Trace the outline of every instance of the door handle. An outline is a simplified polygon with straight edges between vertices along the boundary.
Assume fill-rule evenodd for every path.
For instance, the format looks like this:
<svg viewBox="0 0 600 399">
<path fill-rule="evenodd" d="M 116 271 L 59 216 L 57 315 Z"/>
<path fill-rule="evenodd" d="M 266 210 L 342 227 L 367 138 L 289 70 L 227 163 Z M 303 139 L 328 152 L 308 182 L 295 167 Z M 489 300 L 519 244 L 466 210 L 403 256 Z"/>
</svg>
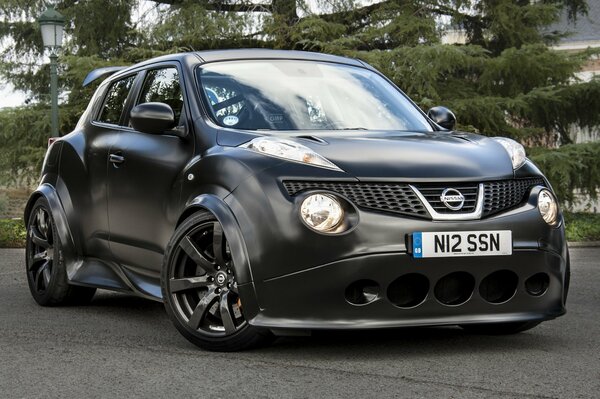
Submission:
<svg viewBox="0 0 600 399">
<path fill-rule="evenodd" d="M 109 162 L 110 162 L 116 167 L 121 164 L 125 161 L 125 159 L 122 155 L 118 154 L 110 154 L 109 157 Z"/>
</svg>

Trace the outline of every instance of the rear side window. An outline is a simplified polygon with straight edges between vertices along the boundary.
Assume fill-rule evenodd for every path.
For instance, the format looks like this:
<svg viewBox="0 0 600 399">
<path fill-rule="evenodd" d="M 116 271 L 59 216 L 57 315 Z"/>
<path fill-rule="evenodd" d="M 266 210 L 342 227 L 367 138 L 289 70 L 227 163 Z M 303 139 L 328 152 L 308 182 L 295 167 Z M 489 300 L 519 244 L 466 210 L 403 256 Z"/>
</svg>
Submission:
<svg viewBox="0 0 600 399">
<path fill-rule="evenodd" d="M 146 76 L 138 105 L 139 104 L 150 102 L 159 102 L 167 104 L 174 110 L 175 121 L 179 121 L 183 107 L 183 97 L 179 79 L 179 75 L 177 69 L 173 67 L 168 68 L 149 70 Z"/>
<path fill-rule="evenodd" d="M 135 75 L 114 82 L 111 86 L 106 97 L 103 108 L 102 109 L 98 121 L 117 125 L 120 123 L 121 116 L 130 90 L 135 79 Z"/>
</svg>

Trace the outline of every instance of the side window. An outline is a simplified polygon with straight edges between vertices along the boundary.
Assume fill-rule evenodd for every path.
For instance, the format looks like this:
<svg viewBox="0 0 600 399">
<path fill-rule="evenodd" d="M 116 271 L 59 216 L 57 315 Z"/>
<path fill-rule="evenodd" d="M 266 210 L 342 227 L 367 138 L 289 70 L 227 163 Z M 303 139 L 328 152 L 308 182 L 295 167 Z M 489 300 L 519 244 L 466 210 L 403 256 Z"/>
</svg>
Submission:
<svg viewBox="0 0 600 399">
<path fill-rule="evenodd" d="M 138 104 L 149 102 L 159 102 L 167 104 L 173 109 L 175 117 L 175 121 L 180 121 L 183 105 L 183 97 L 177 69 L 173 67 L 151 70 L 150 69 L 147 73 Z"/>
<path fill-rule="evenodd" d="M 130 90 L 135 79 L 135 75 L 133 75 L 115 82 L 110 87 L 100 114 L 98 121 L 118 125 Z"/>
</svg>

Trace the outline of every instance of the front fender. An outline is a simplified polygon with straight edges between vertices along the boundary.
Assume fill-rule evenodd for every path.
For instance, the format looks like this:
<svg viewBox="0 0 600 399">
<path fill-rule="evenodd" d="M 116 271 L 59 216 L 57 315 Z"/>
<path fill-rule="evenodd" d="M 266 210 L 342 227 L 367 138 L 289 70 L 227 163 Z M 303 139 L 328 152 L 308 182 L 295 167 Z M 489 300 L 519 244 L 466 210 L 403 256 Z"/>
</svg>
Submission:
<svg viewBox="0 0 600 399">
<path fill-rule="evenodd" d="M 252 271 L 245 242 L 243 238 L 241 230 L 236 217 L 230 208 L 224 201 L 226 197 L 222 199 L 213 194 L 201 194 L 190 201 L 186 207 L 185 214 L 190 214 L 195 210 L 206 210 L 212 213 L 222 226 L 231 251 L 234 264 L 234 271 L 236 278 L 240 297 L 244 307 L 244 313 L 248 320 L 254 317 L 259 311 L 259 307 L 254 286 Z"/>
<path fill-rule="evenodd" d="M 242 284 L 250 282 L 253 280 L 248 259 L 248 255 L 238 222 L 228 205 L 220 198 L 212 194 L 203 194 L 196 197 L 190 202 L 186 208 L 187 213 L 191 209 L 203 209 L 212 213 L 217 219 L 222 226 L 231 250 L 234 263 L 234 269 L 238 284 Z"/>
</svg>

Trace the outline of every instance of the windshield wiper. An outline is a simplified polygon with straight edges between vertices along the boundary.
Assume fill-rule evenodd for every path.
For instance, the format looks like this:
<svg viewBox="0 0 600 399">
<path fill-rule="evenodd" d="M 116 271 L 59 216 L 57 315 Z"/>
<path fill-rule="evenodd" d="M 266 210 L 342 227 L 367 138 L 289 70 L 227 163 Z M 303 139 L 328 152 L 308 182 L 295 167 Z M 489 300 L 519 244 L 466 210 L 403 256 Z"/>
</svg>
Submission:
<svg viewBox="0 0 600 399">
<path fill-rule="evenodd" d="M 346 127 L 344 128 L 338 128 L 334 130 L 370 130 L 364 127 Z"/>
</svg>

